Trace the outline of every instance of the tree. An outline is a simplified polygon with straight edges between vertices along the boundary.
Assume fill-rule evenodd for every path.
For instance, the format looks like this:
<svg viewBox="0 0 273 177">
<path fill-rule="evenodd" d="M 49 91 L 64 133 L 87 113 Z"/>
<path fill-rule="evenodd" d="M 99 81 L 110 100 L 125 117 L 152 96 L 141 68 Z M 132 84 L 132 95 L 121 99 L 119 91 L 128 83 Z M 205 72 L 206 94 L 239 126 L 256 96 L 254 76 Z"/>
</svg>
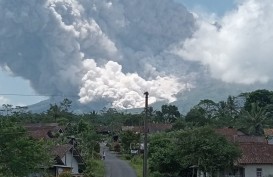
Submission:
<svg viewBox="0 0 273 177">
<path fill-rule="evenodd" d="M 262 108 L 270 104 L 273 104 L 273 92 L 263 89 L 265 90 L 257 90 L 253 92 L 247 93 L 242 93 L 241 95 L 245 97 L 245 103 L 244 108 L 246 111 L 250 111 L 252 108 L 252 103 L 256 103 L 258 106 Z"/>
<path fill-rule="evenodd" d="M 207 125 L 210 121 L 210 120 L 206 118 L 205 114 L 205 110 L 203 108 L 196 106 L 193 108 L 186 114 L 185 119 L 186 122 L 189 122 L 193 123 L 194 126 L 202 126 Z"/>
<path fill-rule="evenodd" d="M 69 110 L 71 106 L 72 102 L 72 101 L 66 98 L 63 101 L 58 104 L 54 103 L 56 104 L 50 104 L 50 106 L 48 110 L 47 109 L 47 114 L 51 116 L 52 116 L 52 117 L 55 121 L 56 123 L 57 121 L 57 119 L 63 117 L 67 117 L 65 118 L 71 117 L 72 113 Z"/>
<path fill-rule="evenodd" d="M 2 105 L 3 111 L 4 111 L 6 116 L 9 116 L 11 113 L 13 109 L 13 105 L 9 104 L 4 104 Z"/>
<path fill-rule="evenodd" d="M 170 175 L 175 175 L 175 176 L 179 173 L 181 169 L 180 162 L 179 162 L 176 150 L 176 145 L 173 138 L 170 138 L 170 133 L 166 134 L 167 133 L 162 133 L 151 137 L 150 141 L 149 152 L 149 167 L 151 172 L 154 173 L 158 172 L 159 173 L 165 176 Z"/>
<path fill-rule="evenodd" d="M 227 101 L 220 101 L 217 105 L 218 109 L 216 114 L 215 117 L 215 124 L 216 124 L 221 127 L 225 126 L 227 127 L 231 127 L 235 126 L 236 119 L 237 119 L 240 112 L 242 108 L 239 106 L 238 102 L 240 102 L 240 97 L 235 97 L 229 96 L 227 99 Z"/>
<path fill-rule="evenodd" d="M 50 107 L 48 111 L 47 110 L 47 114 L 51 115 L 54 119 L 55 121 L 56 123 L 57 121 L 57 117 L 58 119 L 61 115 L 61 110 L 60 106 L 59 106 L 56 104 L 50 104 Z"/>
<path fill-rule="evenodd" d="M 130 148 L 131 143 L 139 143 L 140 141 L 140 134 L 136 134 L 131 131 L 126 131 L 122 133 L 121 137 L 121 141 L 123 149 L 127 152 L 131 149 Z"/>
<path fill-rule="evenodd" d="M 211 129 L 201 127 L 203 128 L 192 129 L 194 130 L 188 130 L 180 133 L 177 138 L 177 147 L 176 151 L 180 161 L 181 167 L 187 168 L 191 166 L 196 165 L 202 172 L 211 174 L 209 176 L 213 176 L 217 170 L 232 167 L 235 160 L 237 160 L 240 156 L 240 152 L 239 148 L 235 145 L 229 142 L 223 137 L 217 134 Z"/>
<path fill-rule="evenodd" d="M 175 122 L 172 127 L 173 132 L 174 130 L 178 130 L 185 129 L 187 126 L 186 122 L 183 120 L 179 119 L 176 121 Z"/>
<path fill-rule="evenodd" d="M 25 176 L 31 173 L 41 171 L 41 167 L 47 167 L 50 163 L 50 157 L 47 153 L 49 147 L 44 143 L 46 142 L 34 140 L 27 136 L 26 131 L 21 127 L 11 122 L 6 121 L 2 121 L 0 127 L 0 147 L 1 151 L 0 156 L 0 174 L 7 176 Z"/>
<path fill-rule="evenodd" d="M 81 145 L 81 147 L 86 154 L 86 155 L 89 159 L 90 157 L 93 158 L 94 154 L 94 152 L 99 153 L 97 149 L 96 148 L 100 141 L 101 141 L 101 137 L 96 133 L 95 128 L 86 122 L 83 121 L 83 120 L 80 120 L 79 124 L 78 122 L 78 133 L 79 141 Z"/>
<path fill-rule="evenodd" d="M 245 132 L 251 135 L 255 135 L 260 136 L 264 134 L 263 128 L 270 122 L 267 109 L 266 107 L 259 107 L 258 103 L 253 103 L 252 102 L 250 111 L 244 110 L 242 110 L 242 112 L 238 120 L 238 127 L 244 130 L 245 130 Z"/>
<path fill-rule="evenodd" d="M 180 118 L 181 115 L 178 109 L 175 105 L 162 105 L 161 107 L 161 111 L 155 111 L 155 118 L 154 120 L 158 122 L 171 123 L 175 122 L 178 118 Z M 149 114 L 152 114 L 153 111 L 152 112 L 150 109 Z"/>
<path fill-rule="evenodd" d="M 68 113 L 70 108 L 71 108 L 72 101 L 66 98 L 60 103 L 60 105 L 61 111 L 64 112 Z"/>
</svg>

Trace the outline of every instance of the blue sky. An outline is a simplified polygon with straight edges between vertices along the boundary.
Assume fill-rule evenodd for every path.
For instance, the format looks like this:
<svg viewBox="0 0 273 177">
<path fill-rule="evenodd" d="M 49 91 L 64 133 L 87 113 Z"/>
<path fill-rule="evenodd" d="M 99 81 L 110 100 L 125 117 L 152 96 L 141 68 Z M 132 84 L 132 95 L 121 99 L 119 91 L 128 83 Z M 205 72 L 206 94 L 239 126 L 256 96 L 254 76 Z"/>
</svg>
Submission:
<svg viewBox="0 0 273 177">
<path fill-rule="evenodd" d="M 36 93 L 31 87 L 28 81 L 23 79 L 19 77 L 10 76 L 9 74 L 5 72 L 0 69 L 0 105 L 4 104 L 21 105 L 28 105 L 39 102 L 40 101 L 45 99 L 45 97 L 39 96 L 24 96 L 23 95 L 35 95 Z M 210 13 L 214 13 L 218 15 L 219 16 L 221 16 L 226 12 L 233 8 L 234 8 L 234 4 L 232 0 L 174 0 L 183 4 L 191 11 L 193 11 L 198 14 L 199 10 L 203 12 Z M 10 94 L 14 94 L 16 95 L 8 95 Z M 17 95 L 18 94 L 23 96 L 21 96 Z"/>
<path fill-rule="evenodd" d="M 0 84 L 1 82 L 0 89 L 0 107 L 2 104 L 6 104 L 19 105 L 21 106 L 26 105 L 33 104 L 45 99 L 45 97 L 39 96 L 22 96 L 25 95 L 36 95 L 35 91 L 30 87 L 29 81 L 23 79 L 19 77 L 10 76 L 9 74 L 0 70 Z M 16 95 L 11 95 L 14 94 Z"/>
</svg>

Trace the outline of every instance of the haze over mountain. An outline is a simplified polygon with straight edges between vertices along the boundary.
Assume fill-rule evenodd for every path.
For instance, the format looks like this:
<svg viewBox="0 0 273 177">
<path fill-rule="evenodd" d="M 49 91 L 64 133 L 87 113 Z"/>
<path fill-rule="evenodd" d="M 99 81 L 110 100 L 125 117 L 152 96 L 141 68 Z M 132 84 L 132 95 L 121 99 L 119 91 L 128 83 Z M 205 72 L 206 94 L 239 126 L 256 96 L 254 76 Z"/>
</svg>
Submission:
<svg viewBox="0 0 273 177">
<path fill-rule="evenodd" d="M 269 0 L 260 1 L 256 0 L 244 0 L 237 9 L 227 14 L 223 18 L 205 20 L 190 12 L 182 5 L 170 0 L 38 0 L 0 0 L 0 21 L 2 25 L 0 32 L 0 64 L 5 70 L 30 81 L 31 85 L 39 94 L 48 95 L 61 95 L 68 98 L 72 97 L 81 102 L 76 105 L 92 106 L 97 105 L 126 109 L 144 106 L 143 92 L 147 90 L 150 94 L 150 103 L 162 102 L 169 103 L 173 102 L 178 105 L 185 104 L 185 100 L 189 101 L 186 105 L 191 105 L 203 98 L 224 99 L 229 95 L 260 88 L 270 88 L 273 74 L 271 57 L 273 53 L 272 27 L 273 23 L 272 13 L 273 3 Z"/>
</svg>

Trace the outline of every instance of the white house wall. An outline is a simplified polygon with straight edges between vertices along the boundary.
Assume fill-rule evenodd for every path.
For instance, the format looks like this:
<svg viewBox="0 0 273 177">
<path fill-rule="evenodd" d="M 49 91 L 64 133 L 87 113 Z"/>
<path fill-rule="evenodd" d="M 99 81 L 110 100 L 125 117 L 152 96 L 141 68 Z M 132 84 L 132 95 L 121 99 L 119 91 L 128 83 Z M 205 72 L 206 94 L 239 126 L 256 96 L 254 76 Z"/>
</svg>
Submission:
<svg viewBox="0 0 273 177">
<path fill-rule="evenodd" d="M 62 160 L 65 164 L 67 166 L 72 167 L 72 173 L 76 174 L 79 173 L 78 170 L 78 164 L 75 158 L 73 157 L 71 152 L 70 151 L 66 153 L 66 154 L 62 159 Z"/>
<path fill-rule="evenodd" d="M 269 175 L 273 175 L 273 165 L 246 165 L 244 166 L 245 170 L 245 177 L 256 177 L 256 172 L 257 168 L 261 168 L 262 170 L 262 176 L 265 177 Z"/>
</svg>

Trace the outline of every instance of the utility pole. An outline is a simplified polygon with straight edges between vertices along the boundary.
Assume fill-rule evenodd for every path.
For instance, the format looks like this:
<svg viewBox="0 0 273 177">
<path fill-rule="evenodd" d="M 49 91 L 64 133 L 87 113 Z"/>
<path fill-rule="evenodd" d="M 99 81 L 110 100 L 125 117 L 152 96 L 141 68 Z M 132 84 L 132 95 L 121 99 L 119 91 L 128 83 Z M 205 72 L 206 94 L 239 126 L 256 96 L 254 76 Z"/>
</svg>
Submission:
<svg viewBox="0 0 273 177">
<path fill-rule="evenodd" d="M 147 177 L 147 157 L 148 155 L 147 148 L 148 150 L 147 145 L 147 125 L 148 109 L 148 97 L 149 93 L 147 92 L 144 93 L 145 97 L 145 110 L 144 125 L 144 151 L 143 166 L 143 177 Z"/>
</svg>

